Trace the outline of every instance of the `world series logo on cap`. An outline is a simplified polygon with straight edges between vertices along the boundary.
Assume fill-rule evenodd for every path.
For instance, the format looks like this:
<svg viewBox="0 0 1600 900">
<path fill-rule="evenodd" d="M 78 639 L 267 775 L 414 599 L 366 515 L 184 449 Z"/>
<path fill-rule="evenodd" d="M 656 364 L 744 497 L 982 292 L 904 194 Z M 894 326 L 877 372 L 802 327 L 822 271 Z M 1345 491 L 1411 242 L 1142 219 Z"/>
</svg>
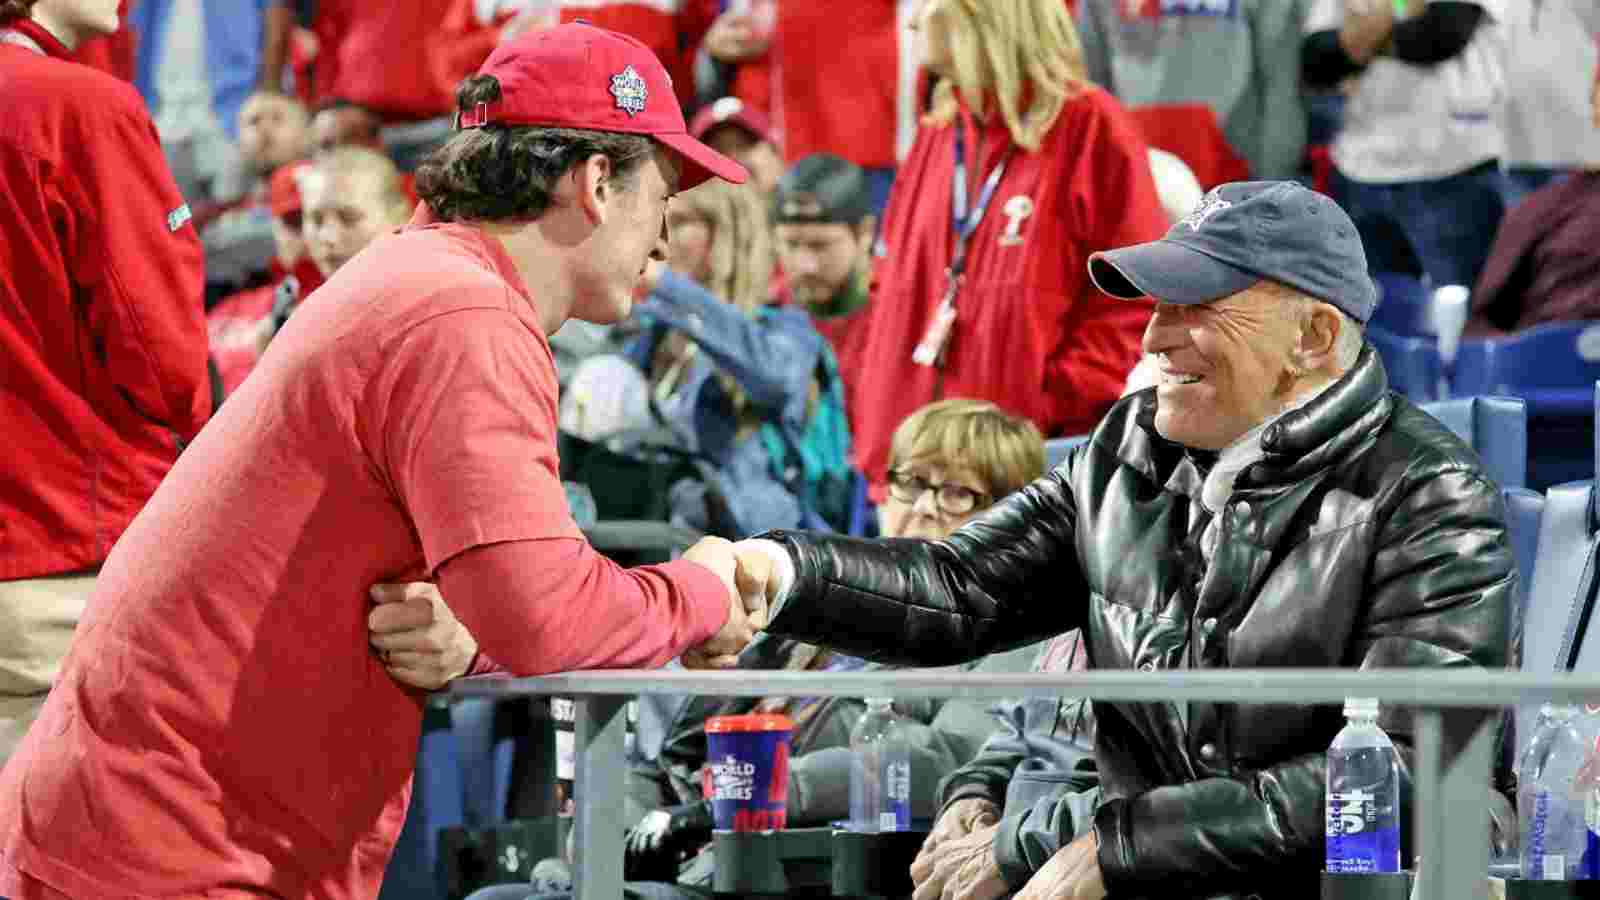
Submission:
<svg viewBox="0 0 1600 900">
<path fill-rule="evenodd" d="M 647 84 L 630 64 L 622 72 L 612 76 L 610 82 L 610 93 L 614 96 L 616 107 L 625 111 L 631 118 L 644 110 L 648 96 Z"/>
</svg>

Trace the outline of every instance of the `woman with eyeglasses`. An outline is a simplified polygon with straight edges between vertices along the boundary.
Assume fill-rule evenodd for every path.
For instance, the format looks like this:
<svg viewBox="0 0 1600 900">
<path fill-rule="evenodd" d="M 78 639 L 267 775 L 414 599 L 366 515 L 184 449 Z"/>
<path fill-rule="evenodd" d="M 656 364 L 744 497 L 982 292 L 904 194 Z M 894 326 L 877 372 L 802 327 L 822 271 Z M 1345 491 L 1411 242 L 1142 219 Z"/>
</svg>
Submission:
<svg viewBox="0 0 1600 900">
<path fill-rule="evenodd" d="M 950 399 L 927 404 L 907 418 L 894 432 L 890 446 L 887 499 L 878 509 L 880 533 L 885 537 L 942 539 L 998 499 L 1021 488 L 1044 472 L 1045 456 L 1041 434 L 1031 422 L 1007 413 L 990 402 L 968 399 Z"/>
</svg>

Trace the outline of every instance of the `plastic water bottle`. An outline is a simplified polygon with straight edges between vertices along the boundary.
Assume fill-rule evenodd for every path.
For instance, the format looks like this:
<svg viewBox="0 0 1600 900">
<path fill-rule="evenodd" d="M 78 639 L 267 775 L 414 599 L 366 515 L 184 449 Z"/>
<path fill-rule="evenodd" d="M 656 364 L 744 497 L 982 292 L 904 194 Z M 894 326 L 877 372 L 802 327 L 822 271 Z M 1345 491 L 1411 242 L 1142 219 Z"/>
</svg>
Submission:
<svg viewBox="0 0 1600 900">
<path fill-rule="evenodd" d="M 1349 698 L 1343 708 L 1347 723 L 1330 746 L 1327 754 L 1326 809 L 1326 871 L 1333 873 L 1392 873 L 1400 871 L 1400 794 L 1397 758 L 1391 739 L 1377 726 L 1378 700 L 1367 698 Z"/>
<path fill-rule="evenodd" d="M 888 832 L 909 830 L 911 785 L 909 750 L 901 721 L 888 698 L 866 698 L 867 709 L 852 731 L 851 744 L 853 755 L 850 790 L 850 829 L 859 832 Z"/>
<path fill-rule="evenodd" d="M 1576 707 L 1546 705 L 1541 709 L 1534 732 L 1519 762 L 1518 812 L 1522 826 L 1521 867 L 1524 880 L 1580 880 L 1583 876 L 1579 865 L 1587 843 L 1586 802 L 1575 791 L 1575 778 L 1588 757 L 1588 745 L 1576 727 Z"/>
</svg>

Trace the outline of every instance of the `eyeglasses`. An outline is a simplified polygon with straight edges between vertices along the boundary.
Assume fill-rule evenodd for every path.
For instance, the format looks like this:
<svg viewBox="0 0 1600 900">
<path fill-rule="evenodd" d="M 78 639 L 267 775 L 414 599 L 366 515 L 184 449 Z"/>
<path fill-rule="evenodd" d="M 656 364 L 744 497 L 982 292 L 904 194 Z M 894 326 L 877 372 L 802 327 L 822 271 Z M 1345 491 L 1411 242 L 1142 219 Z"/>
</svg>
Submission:
<svg viewBox="0 0 1600 900">
<path fill-rule="evenodd" d="M 980 502 L 988 499 L 989 494 L 952 482 L 935 484 L 908 472 L 892 469 L 889 473 L 889 493 L 895 499 L 908 505 L 917 503 L 926 491 L 933 490 L 937 507 L 946 515 L 955 516 L 966 515 L 979 506 Z"/>
</svg>

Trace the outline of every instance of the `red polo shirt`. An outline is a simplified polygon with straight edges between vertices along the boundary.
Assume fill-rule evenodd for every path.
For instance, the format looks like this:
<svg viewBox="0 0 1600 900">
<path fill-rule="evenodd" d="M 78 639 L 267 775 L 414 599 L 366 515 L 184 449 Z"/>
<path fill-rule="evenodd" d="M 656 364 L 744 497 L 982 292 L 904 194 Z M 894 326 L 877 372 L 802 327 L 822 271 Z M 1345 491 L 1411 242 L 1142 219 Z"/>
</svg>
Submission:
<svg viewBox="0 0 1600 900">
<path fill-rule="evenodd" d="M 1117 397 L 1140 355 L 1139 344 L 1151 310 L 1148 303 L 1113 300 L 1094 289 L 1085 269 L 1090 253 L 1160 238 L 1169 224 L 1153 183 L 1145 144 L 1122 106 L 1102 90 L 1091 87 L 1067 103 L 1037 152 L 1014 152 L 985 217 L 971 239 L 967 274 L 943 371 L 912 363 L 912 356 L 944 294 L 953 241 L 951 187 L 955 174 L 955 127 L 967 127 L 969 194 L 976 201 L 983 181 L 1011 141 L 999 116 L 978 130 L 964 114 L 961 126 L 923 127 L 893 187 L 883 226 L 887 256 L 876 261 L 873 292 L 862 323 L 860 366 L 846 376 L 855 461 L 871 483 L 874 502 L 884 499 L 889 444 L 896 425 L 921 405 L 947 396 L 986 399 L 1034 421 L 1048 437 L 1088 432 Z"/>
<path fill-rule="evenodd" d="M 489 656 L 515 675 L 587 667 L 656 665 L 713 634 L 726 618 L 730 594 L 707 569 L 688 561 L 624 571 L 591 550 L 567 512 L 556 460 L 557 372 L 532 298 L 500 243 L 471 226 L 429 225 L 377 240 L 299 307 L 251 375 L 196 440 L 113 551 L 100 576 L 59 681 L 19 751 L 0 774 L 0 896 L 28 900 L 58 892 L 74 898 L 374 898 L 406 808 L 421 719 L 421 697 L 392 681 L 367 645 L 368 586 L 437 574 L 448 602 Z"/>
</svg>

